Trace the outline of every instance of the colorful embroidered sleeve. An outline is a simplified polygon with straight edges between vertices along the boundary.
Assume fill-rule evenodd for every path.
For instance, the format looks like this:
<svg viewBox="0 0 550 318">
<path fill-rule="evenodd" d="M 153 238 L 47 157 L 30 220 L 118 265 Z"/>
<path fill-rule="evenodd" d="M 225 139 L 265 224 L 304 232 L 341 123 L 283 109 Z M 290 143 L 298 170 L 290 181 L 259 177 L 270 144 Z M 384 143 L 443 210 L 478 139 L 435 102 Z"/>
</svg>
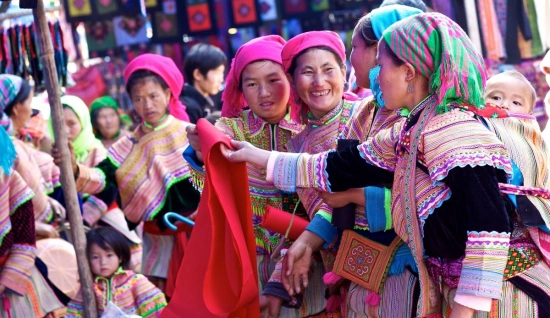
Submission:
<svg viewBox="0 0 550 318">
<path fill-rule="evenodd" d="M 161 312 L 167 304 L 164 294 L 155 286 L 144 276 L 140 274 L 135 274 L 134 277 L 137 281 L 133 286 L 133 291 L 134 297 L 138 310 L 137 314 L 143 317 L 160 317 Z"/>
<path fill-rule="evenodd" d="M 8 258 L 0 274 L 0 284 L 13 291 L 21 295 L 25 294 L 27 284 L 30 278 L 30 273 L 35 261 L 36 253 L 36 246 L 35 248 L 36 237 L 34 225 L 34 219 L 33 206 L 31 200 L 21 205 L 10 215 L 10 219 L 12 228 L 11 230 L 14 234 L 14 239 L 13 244 L 9 252 Z"/>
<path fill-rule="evenodd" d="M 268 181 L 273 181 L 276 187 L 284 191 L 291 192 L 295 192 L 297 187 L 304 188 L 314 188 L 318 190 L 330 192 L 335 191 L 344 191 L 351 188 L 361 188 L 371 185 L 380 185 L 391 184 L 393 181 L 393 173 L 389 171 L 373 166 L 363 159 L 359 151 L 358 147 L 349 147 L 342 151 L 330 151 L 313 155 L 307 154 L 296 154 L 272 152 L 268 162 L 267 171 Z"/>
<path fill-rule="evenodd" d="M 397 161 L 396 150 L 396 145 L 399 139 L 400 134 L 404 121 L 397 121 L 394 125 L 389 128 L 378 131 L 375 135 L 366 142 L 363 143 L 358 147 L 361 157 L 366 161 L 372 165 L 391 172 L 395 171 Z"/>
<path fill-rule="evenodd" d="M 503 275 L 508 258 L 511 225 L 506 208 L 498 187 L 498 173 L 504 176 L 503 172 L 491 166 L 472 167 L 466 166 L 452 169 L 444 181 L 450 188 L 454 196 L 459 196 L 456 202 L 463 202 L 464 218 L 466 219 L 467 237 L 465 248 L 465 255 L 462 265 L 462 269 L 457 290 L 457 302 L 468 299 L 464 305 L 470 307 L 476 304 L 478 310 L 489 311 L 491 303 L 490 299 L 501 299 Z M 476 302 L 471 302 L 473 297 L 477 298 Z"/>
<path fill-rule="evenodd" d="M 453 168 L 458 167 L 471 166 L 471 167 L 488 165 L 505 171 L 508 175 L 512 176 L 512 169 L 510 160 L 504 144 L 498 139 L 496 135 L 487 128 L 470 113 L 456 109 L 434 117 L 422 132 L 422 137 L 419 149 L 423 157 L 419 159 L 425 163 L 433 182 L 443 180 Z M 475 142 L 472 142 L 472 136 L 475 136 Z"/>
<path fill-rule="evenodd" d="M 196 151 L 190 146 L 188 146 L 183 153 L 183 156 L 189 165 L 190 169 L 190 176 L 191 174 L 190 180 L 193 185 L 195 189 L 201 193 L 204 186 L 205 171 L 202 165 L 199 161 L 196 156 Z"/>
<path fill-rule="evenodd" d="M 107 211 L 108 207 L 104 202 L 95 196 L 90 195 L 83 204 L 83 214 L 82 216 L 84 221 L 90 226 L 95 225 Z"/>
<path fill-rule="evenodd" d="M 107 158 L 93 168 L 90 168 L 80 164 L 78 164 L 79 170 L 79 174 L 76 183 L 77 191 L 82 193 L 93 194 L 107 206 L 111 205 L 117 197 L 118 191 L 118 187 L 115 175 L 117 168 L 110 158 Z"/>
<path fill-rule="evenodd" d="M 364 188 L 366 206 L 365 209 L 365 214 L 370 232 L 386 231 L 393 228 L 391 212 L 391 190 L 387 188 L 370 186 Z"/>
<path fill-rule="evenodd" d="M 80 289 L 75 297 L 71 300 L 67 306 L 67 312 L 65 316 L 67 318 L 79 318 L 84 316 L 84 308 L 82 294 L 82 290 Z"/>
</svg>

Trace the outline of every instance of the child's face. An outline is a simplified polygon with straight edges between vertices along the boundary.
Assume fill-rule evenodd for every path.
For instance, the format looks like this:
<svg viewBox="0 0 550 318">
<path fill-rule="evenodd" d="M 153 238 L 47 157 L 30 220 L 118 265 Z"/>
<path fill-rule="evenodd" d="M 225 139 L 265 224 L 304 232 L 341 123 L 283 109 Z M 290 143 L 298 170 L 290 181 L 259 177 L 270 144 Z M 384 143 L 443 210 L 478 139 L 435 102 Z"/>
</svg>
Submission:
<svg viewBox="0 0 550 318">
<path fill-rule="evenodd" d="M 90 257 L 91 269 L 94 275 L 109 278 L 114 274 L 120 265 L 121 261 L 117 255 L 111 250 L 105 250 L 101 248 L 96 244 L 92 244 L 90 251 Z"/>
<path fill-rule="evenodd" d="M 512 113 L 521 114 L 532 114 L 531 108 L 534 101 L 532 101 L 532 92 L 529 86 L 525 83 L 517 79 L 510 77 L 503 77 L 496 79 L 492 79 L 488 84 L 485 91 L 485 99 L 487 103 L 491 103 Z"/>
</svg>

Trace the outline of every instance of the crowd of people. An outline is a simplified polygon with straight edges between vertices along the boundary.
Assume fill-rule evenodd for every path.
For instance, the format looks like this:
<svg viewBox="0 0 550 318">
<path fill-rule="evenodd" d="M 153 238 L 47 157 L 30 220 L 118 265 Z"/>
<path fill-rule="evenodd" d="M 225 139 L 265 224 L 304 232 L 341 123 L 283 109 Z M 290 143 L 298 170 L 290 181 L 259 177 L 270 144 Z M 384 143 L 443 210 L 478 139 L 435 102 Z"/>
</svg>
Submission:
<svg viewBox="0 0 550 318">
<path fill-rule="evenodd" d="M 260 317 L 550 317 L 550 158 L 544 137 L 533 113 L 537 95 L 529 80 L 514 70 L 489 77 L 482 57 L 464 31 L 446 15 L 427 12 L 423 1 L 389 0 L 357 21 L 353 34 L 349 73 L 345 47 L 339 35 L 331 31 L 307 31 L 287 41 L 276 35 L 258 37 L 240 46 L 224 79 L 227 60 L 222 50 L 199 43 L 187 54 L 183 76 L 171 58 L 146 53 L 131 60 L 124 72 L 126 90 L 141 121 L 133 122 L 108 95 L 86 104 L 77 96 L 63 95 L 61 101 L 71 157 L 63 159 L 54 139 L 52 119 L 45 121 L 31 106 L 33 91 L 28 82 L 17 76 L 0 74 L 0 268 L 1 317 L 84 317 L 83 291 L 68 296 L 48 273 L 48 264 L 37 256 L 37 239 L 63 240 L 66 217 L 58 164 L 70 159 L 87 237 L 87 254 L 94 280 L 94 291 L 100 317 L 120 311 L 128 316 L 159 317 L 174 295 L 178 273 L 189 242 L 193 228 L 183 221 L 173 230 L 164 221 L 170 211 L 194 221 L 208 172 L 195 123 L 205 117 L 232 140 L 232 148 L 223 148 L 223 156 L 232 163 L 246 162 L 256 249 Z M 307 228 L 294 239 L 264 227 L 262 220 L 271 207 L 307 220 Z M 225 81 L 220 112 L 215 99 Z M 371 90 L 368 97 L 358 97 L 357 90 Z M 542 69 L 550 72 L 550 53 Z"/>
</svg>

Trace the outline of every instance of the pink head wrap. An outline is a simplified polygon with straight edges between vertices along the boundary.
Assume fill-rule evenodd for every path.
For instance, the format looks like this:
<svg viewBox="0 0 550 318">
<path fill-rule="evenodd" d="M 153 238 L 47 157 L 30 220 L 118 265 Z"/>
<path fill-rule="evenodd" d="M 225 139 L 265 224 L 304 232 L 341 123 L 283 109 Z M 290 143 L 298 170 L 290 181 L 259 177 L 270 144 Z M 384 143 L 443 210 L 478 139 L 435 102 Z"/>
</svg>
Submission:
<svg viewBox="0 0 550 318">
<path fill-rule="evenodd" d="M 288 41 L 283 48 L 282 53 L 282 59 L 284 70 L 288 73 L 294 59 L 302 52 L 308 49 L 316 47 L 328 47 L 338 56 L 344 64 L 346 60 L 346 53 L 344 44 L 337 33 L 330 31 L 309 31 L 296 36 Z M 301 121 L 301 114 L 309 111 L 308 106 L 298 100 L 297 94 L 293 91 L 290 99 L 291 109 L 291 117 L 294 121 L 299 122 Z"/>
<path fill-rule="evenodd" d="M 127 66 L 124 71 L 124 78 L 126 83 L 133 72 L 140 70 L 148 70 L 160 76 L 167 84 L 171 92 L 171 96 L 168 107 L 170 114 L 181 120 L 189 122 L 189 118 L 185 110 L 186 108 L 179 99 L 184 84 L 184 80 L 183 76 L 172 59 L 162 56 L 154 54 L 143 54 L 132 60 Z"/>
<path fill-rule="evenodd" d="M 277 35 L 268 35 L 251 40 L 240 47 L 232 61 L 230 70 L 226 80 L 226 87 L 224 90 L 222 98 L 223 102 L 222 111 L 222 117 L 238 117 L 242 109 L 246 104 L 244 97 L 240 89 L 241 79 L 242 72 L 247 65 L 253 62 L 261 60 L 267 60 L 282 64 L 281 56 L 281 52 L 286 42 L 283 38 Z"/>
</svg>

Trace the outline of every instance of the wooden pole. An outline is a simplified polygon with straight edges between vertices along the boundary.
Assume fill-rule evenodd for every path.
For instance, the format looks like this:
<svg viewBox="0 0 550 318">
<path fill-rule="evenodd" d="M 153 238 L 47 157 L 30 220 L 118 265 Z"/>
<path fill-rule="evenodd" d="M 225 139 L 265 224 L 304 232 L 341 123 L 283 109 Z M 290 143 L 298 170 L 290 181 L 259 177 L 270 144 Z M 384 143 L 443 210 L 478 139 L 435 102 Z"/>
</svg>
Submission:
<svg viewBox="0 0 550 318">
<path fill-rule="evenodd" d="M 44 9 L 43 1 L 39 0 L 36 9 L 33 9 L 33 13 L 41 56 L 40 57 L 44 70 L 45 85 L 48 93 L 55 138 L 57 147 L 64 158 L 61 163 L 60 168 L 60 181 L 63 189 L 66 208 L 70 223 L 73 243 L 77 257 L 79 274 L 86 317 L 91 318 L 98 317 L 95 296 L 93 288 L 93 281 L 86 251 L 86 240 L 77 195 L 76 187 L 72 169 L 71 158 L 68 146 L 68 141 L 65 129 L 64 119 L 62 107 L 60 100 L 61 92 L 58 80 L 56 65 L 54 59 L 54 53 L 49 29 Z"/>
</svg>

